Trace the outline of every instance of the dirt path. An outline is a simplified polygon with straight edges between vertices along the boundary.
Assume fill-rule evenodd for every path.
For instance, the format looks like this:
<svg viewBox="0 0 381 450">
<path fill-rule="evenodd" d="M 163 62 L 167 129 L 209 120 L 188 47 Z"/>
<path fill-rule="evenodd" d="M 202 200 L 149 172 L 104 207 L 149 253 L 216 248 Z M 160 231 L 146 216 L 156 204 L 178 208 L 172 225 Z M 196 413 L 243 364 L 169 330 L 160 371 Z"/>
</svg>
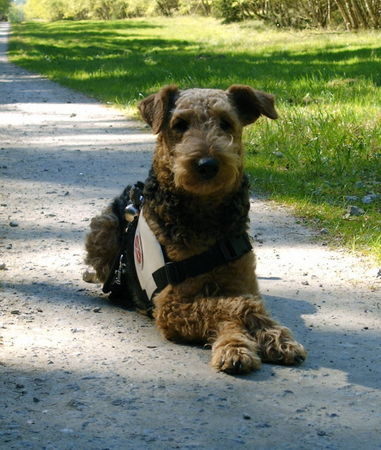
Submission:
<svg viewBox="0 0 381 450">
<path fill-rule="evenodd" d="M 109 304 L 100 294 L 99 286 L 88 285 L 81 280 L 84 235 L 90 218 L 129 182 L 144 179 L 148 171 L 153 139 L 119 113 L 88 98 L 9 64 L 5 55 L 8 25 L 0 24 L 0 160 L 1 223 L 0 264 L 7 266 L 0 273 L 0 448 L 9 449 L 338 449 L 381 449 L 381 360 L 380 356 L 381 298 L 377 269 L 343 252 L 335 252 L 313 241 L 314 234 L 302 227 L 284 210 L 267 202 L 255 200 L 252 206 L 252 233 L 257 236 L 258 270 L 262 291 L 273 314 L 294 330 L 296 336 L 309 349 L 309 359 L 299 369 L 264 365 L 262 370 L 249 376 L 234 377 L 214 372 L 209 366 L 210 352 L 201 348 L 176 345 L 163 340 L 148 319 Z"/>
</svg>

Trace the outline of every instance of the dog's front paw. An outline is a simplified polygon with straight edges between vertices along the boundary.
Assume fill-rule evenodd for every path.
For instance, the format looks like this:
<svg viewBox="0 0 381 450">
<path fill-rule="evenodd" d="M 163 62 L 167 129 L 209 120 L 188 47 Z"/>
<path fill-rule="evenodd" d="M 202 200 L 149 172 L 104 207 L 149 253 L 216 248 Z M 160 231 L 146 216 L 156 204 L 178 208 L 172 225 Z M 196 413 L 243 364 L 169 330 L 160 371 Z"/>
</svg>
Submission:
<svg viewBox="0 0 381 450">
<path fill-rule="evenodd" d="M 261 365 L 261 360 L 255 351 L 252 345 L 246 345 L 243 343 L 234 343 L 227 343 L 214 345 L 212 348 L 212 366 L 219 371 L 222 371 L 231 374 L 244 374 L 259 369 Z"/>
<path fill-rule="evenodd" d="M 260 330 L 257 334 L 256 338 L 259 345 L 262 361 L 266 362 L 270 362 L 287 365 L 297 365 L 302 363 L 307 357 L 307 353 L 303 346 L 293 339 L 292 335 L 289 329 L 285 327 L 277 327 L 275 328 Z"/>
</svg>

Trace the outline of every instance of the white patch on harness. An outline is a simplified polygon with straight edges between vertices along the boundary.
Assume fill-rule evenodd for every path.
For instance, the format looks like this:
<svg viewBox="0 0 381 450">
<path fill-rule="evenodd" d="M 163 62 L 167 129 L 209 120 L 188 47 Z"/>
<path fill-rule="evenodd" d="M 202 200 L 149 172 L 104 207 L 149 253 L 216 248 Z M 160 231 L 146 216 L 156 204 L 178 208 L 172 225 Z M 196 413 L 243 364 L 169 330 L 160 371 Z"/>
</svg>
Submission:
<svg viewBox="0 0 381 450">
<path fill-rule="evenodd" d="M 140 283 L 141 289 L 146 291 L 148 297 L 151 301 L 153 294 L 157 287 L 152 275 L 156 270 L 164 266 L 165 262 L 162 250 L 160 245 L 147 223 L 144 217 L 144 212 L 142 211 L 139 216 L 137 228 L 135 233 L 134 244 L 134 257 L 136 272 Z"/>
</svg>

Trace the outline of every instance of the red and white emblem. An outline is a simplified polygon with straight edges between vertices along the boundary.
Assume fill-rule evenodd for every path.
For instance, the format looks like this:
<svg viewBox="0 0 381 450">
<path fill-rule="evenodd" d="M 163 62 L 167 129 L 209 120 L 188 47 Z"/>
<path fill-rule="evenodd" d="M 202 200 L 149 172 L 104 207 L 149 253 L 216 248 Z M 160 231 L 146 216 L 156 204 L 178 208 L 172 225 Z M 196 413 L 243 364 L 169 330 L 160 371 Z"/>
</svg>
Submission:
<svg viewBox="0 0 381 450">
<path fill-rule="evenodd" d="M 134 249 L 135 263 L 138 264 L 140 269 L 141 269 L 142 271 L 144 262 L 143 255 L 143 251 L 141 237 L 139 232 L 138 231 L 135 235 L 134 244 Z"/>
</svg>

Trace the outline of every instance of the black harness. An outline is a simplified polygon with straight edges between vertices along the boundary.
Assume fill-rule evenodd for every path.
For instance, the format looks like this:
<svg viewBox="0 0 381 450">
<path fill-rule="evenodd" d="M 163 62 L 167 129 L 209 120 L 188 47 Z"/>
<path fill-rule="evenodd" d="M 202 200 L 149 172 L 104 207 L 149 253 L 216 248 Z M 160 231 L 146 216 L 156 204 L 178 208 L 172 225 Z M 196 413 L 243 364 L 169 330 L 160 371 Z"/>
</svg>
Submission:
<svg viewBox="0 0 381 450">
<path fill-rule="evenodd" d="M 122 299 L 133 304 L 137 307 L 151 313 L 153 308 L 152 297 L 161 291 L 168 285 L 177 285 L 190 278 L 209 272 L 215 268 L 238 259 L 252 250 L 252 246 L 248 234 L 244 233 L 217 241 L 214 245 L 204 252 L 181 261 L 171 261 L 162 246 L 165 264 L 152 274 L 157 288 L 150 299 L 140 285 L 135 267 L 134 256 L 134 240 L 140 212 L 144 201 L 143 196 L 144 184 L 139 182 L 132 187 L 128 186 L 124 192 L 124 215 L 120 214 L 120 204 L 114 202 L 113 208 L 121 223 L 122 235 L 120 249 L 108 278 L 102 289 L 104 293 L 110 293 L 110 299 L 118 301 Z"/>
</svg>

